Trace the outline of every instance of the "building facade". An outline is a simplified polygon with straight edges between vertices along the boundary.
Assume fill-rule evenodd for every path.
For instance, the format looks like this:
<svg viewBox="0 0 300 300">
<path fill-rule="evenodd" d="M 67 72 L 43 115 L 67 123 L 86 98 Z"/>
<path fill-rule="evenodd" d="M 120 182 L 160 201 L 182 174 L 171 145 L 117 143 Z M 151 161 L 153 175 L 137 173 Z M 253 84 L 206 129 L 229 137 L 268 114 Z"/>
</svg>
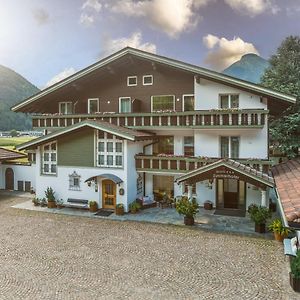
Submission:
<svg viewBox="0 0 300 300">
<path fill-rule="evenodd" d="M 66 202 L 69 198 L 95 200 L 100 208 L 114 209 L 117 203 L 123 203 L 127 211 L 130 203 L 136 199 L 148 196 L 158 200 L 165 194 L 174 197 L 185 194 L 196 198 L 200 205 L 209 199 L 218 210 L 235 210 L 243 213 L 251 203 L 268 205 L 268 189 L 275 185 L 268 173 L 271 164 L 268 153 L 268 117 L 270 113 L 275 115 L 294 102 L 295 98 L 243 81 L 178 61 L 131 48 L 126 48 L 25 100 L 13 107 L 13 111 L 34 113 L 33 128 L 45 131 L 45 135 L 22 145 L 17 148 L 28 152 L 35 167 L 35 188 L 37 197 L 43 197 L 45 189 L 50 186 L 54 189 L 57 198 Z"/>
</svg>

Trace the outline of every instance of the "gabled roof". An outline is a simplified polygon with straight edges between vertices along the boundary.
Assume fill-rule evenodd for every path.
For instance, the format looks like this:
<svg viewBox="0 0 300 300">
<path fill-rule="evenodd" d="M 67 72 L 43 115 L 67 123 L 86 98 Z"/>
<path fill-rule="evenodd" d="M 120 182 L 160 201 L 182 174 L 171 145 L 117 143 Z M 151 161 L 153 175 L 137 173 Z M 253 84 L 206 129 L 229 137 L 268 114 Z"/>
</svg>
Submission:
<svg viewBox="0 0 300 300">
<path fill-rule="evenodd" d="M 276 186 L 277 191 L 282 208 L 287 221 L 290 222 L 300 223 L 300 158 L 281 163 L 277 165 L 272 168 L 272 172 L 275 180 Z"/>
<path fill-rule="evenodd" d="M 13 111 L 17 111 L 24 106 L 33 102 L 53 92 L 98 69 L 106 66 L 110 63 L 128 54 L 154 62 L 164 64 L 179 69 L 193 73 L 207 79 L 219 82 L 226 85 L 231 85 L 238 88 L 244 89 L 259 95 L 270 97 L 292 103 L 296 103 L 296 98 L 261 86 L 226 75 L 197 66 L 180 61 L 144 51 L 129 47 L 126 47 L 119 51 L 82 70 L 51 86 L 28 98 L 11 108 Z"/>
<path fill-rule="evenodd" d="M 176 182 L 179 183 L 183 182 L 193 177 L 195 177 L 207 172 L 218 168 L 219 167 L 224 166 L 243 175 L 261 183 L 264 185 L 271 187 L 274 187 L 274 180 L 271 176 L 246 165 L 231 159 L 221 159 L 215 162 L 204 166 L 185 174 L 181 176 L 176 179 Z"/>
<path fill-rule="evenodd" d="M 86 120 L 81 122 L 51 133 L 28 142 L 16 146 L 17 150 L 22 150 L 33 146 L 37 146 L 45 143 L 50 140 L 79 129 L 84 127 L 88 127 L 104 131 L 125 139 L 133 141 L 142 140 L 152 139 L 156 136 L 153 134 L 135 130 L 112 124 L 104 121 L 94 120 Z"/>
<path fill-rule="evenodd" d="M 0 147 L 0 162 L 3 161 L 12 160 L 26 157 L 26 154 L 19 153 L 14 151 L 10 150 Z"/>
</svg>

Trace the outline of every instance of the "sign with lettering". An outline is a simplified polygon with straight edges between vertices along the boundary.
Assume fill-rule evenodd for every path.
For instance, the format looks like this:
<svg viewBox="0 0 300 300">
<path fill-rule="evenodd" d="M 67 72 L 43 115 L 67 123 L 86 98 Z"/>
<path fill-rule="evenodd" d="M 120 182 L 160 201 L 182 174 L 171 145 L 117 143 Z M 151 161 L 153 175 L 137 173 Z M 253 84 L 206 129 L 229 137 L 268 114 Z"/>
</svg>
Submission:
<svg viewBox="0 0 300 300">
<path fill-rule="evenodd" d="M 239 174 L 238 174 L 232 170 L 225 168 L 227 169 L 223 168 L 225 169 L 216 169 L 214 175 L 213 173 L 213 178 L 220 179 L 232 179 L 239 180 L 240 178 Z"/>
</svg>

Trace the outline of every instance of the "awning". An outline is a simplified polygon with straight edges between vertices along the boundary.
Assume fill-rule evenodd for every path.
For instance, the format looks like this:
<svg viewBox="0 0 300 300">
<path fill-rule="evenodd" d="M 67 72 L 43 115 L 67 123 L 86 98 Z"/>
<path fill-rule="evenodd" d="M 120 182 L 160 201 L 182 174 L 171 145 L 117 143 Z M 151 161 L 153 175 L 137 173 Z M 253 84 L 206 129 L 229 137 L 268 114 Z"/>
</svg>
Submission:
<svg viewBox="0 0 300 300">
<path fill-rule="evenodd" d="M 101 174 L 99 175 L 93 176 L 91 177 L 86 180 L 85 181 L 85 182 L 95 180 L 97 178 L 108 179 L 113 181 L 114 183 L 118 184 L 122 182 L 123 182 L 123 180 L 117 176 L 112 174 Z"/>
</svg>

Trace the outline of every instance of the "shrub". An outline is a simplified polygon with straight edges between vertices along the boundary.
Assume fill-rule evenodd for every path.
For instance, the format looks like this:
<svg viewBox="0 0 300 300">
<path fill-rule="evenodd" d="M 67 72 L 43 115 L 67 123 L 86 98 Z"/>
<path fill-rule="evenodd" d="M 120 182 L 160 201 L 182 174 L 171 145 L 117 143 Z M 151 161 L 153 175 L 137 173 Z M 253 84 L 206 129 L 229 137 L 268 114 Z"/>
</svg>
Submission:
<svg viewBox="0 0 300 300">
<path fill-rule="evenodd" d="M 292 259 L 291 264 L 291 273 L 292 273 L 294 278 L 299 279 L 300 279 L 300 250 L 297 251 L 297 255 L 296 257 Z"/>
<path fill-rule="evenodd" d="M 55 201 L 55 193 L 51 187 L 47 187 L 46 191 L 45 192 L 46 199 L 51 202 L 51 201 Z"/>
<path fill-rule="evenodd" d="M 116 209 L 117 208 L 121 209 L 124 208 L 124 205 L 121 203 L 120 203 L 116 205 Z"/>
<path fill-rule="evenodd" d="M 141 207 L 140 203 L 136 202 L 138 201 L 133 201 L 133 202 L 129 204 L 129 209 L 132 211 L 138 211 Z"/>
<path fill-rule="evenodd" d="M 282 235 L 289 235 L 287 234 L 291 231 L 289 229 L 284 227 L 281 220 L 279 219 L 275 219 L 268 227 L 269 230 L 275 233 Z"/>
<path fill-rule="evenodd" d="M 253 211 L 257 211 L 258 207 L 256 204 L 252 204 L 248 206 L 248 212 L 250 215 L 252 211 L 255 212 Z"/>
<path fill-rule="evenodd" d="M 263 206 L 260 206 L 256 208 L 258 209 L 254 209 L 254 208 L 250 210 L 250 216 L 252 221 L 256 223 L 254 224 L 265 224 L 268 218 L 271 218 L 271 213 L 269 209 Z"/>
<path fill-rule="evenodd" d="M 89 207 L 96 206 L 97 206 L 97 202 L 95 201 L 89 201 Z"/>
<path fill-rule="evenodd" d="M 188 201 L 190 200 L 186 197 L 181 197 L 181 199 L 177 200 L 176 203 L 176 210 L 178 213 L 190 218 L 194 217 L 199 210 L 199 206 L 195 198 L 192 199 L 192 201 Z"/>
</svg>

